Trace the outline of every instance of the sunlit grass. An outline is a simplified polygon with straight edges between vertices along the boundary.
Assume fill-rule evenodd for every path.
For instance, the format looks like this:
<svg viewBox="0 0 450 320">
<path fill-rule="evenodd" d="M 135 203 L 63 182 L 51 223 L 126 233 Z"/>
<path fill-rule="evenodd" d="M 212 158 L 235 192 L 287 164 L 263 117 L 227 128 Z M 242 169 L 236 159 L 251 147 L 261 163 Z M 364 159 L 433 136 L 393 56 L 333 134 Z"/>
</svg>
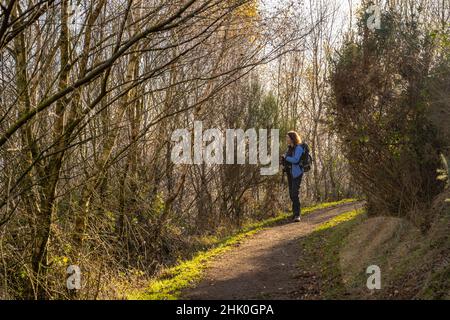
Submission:
<svg viewBox="0 0 450 320">
<path fill-rule="evenodd" d="M 344 204 L 350 203 L 358 201 L 358 199 L 351 198 L 349 199 L 344 199 L 339 201 L 322 203 L 309 207 L 302 209 L 302 215 L 305 215 L 309 213 L 314 211 L 331 207 Z"/>
<path fill-rule="evenodd" d="M 319 231 L 331 228 L 339 224 L 353 219 L 357 216 L 365 212 L 365 209 L 361 208 L 362 209 L 358 209 L 347 212 L 339 215 L 323 223 L 317 227 L 316 227 L 314 231 Z"/>
<path fill-rule="evenodd" d="M 341 280 L 342 278 L 340 264 L 340 252 L 342 248 L 346 243 L 346 238 L 353 228 L 364 220 L 365 216 L 365 209 L 358 209 L 343 213 L 326 222 L 323 223 L 315 228 L 312 234 L 302 240 L 299 244 L 303 253 L 302 257 L 299 261 L 298 269 L 309 273 L 310 277 L 315 276 L 315 283 L 318 287 L 312 293 L 313 296 L 306 296 L 306 298 L 337 299 L 344 297 L 345 287 Z M 320 294 L 314 298 L 314 294 Z"/>
<path fill-rule="evenodd" d="M 203 271 L 209 264 L 213 258 L 231 249 L 245 238 L 250 236 L 265 228 L 275 225 L 283 221 L 291 216 L 288 212 L 275 217 L 259 222 L 249 224 L 233 235 L 221 240 L 212 248 L 208 250 L 198 252 L 192 259 L 180 262 L 178 265 L 165 270 L 156 278 L 149 283 L 148 287 L 143 290 L 133 292 L 128 294 L 128 299 L 163 300 L 173 300 L 179 297 L 181 290 L 192 286 L 202 278 Z M 358 199 L 345 199 L 340 201 L 324 203 L 302 209 L 302 215 L 306 215 L 318 210 L 356 201 Z"/>
</svg>

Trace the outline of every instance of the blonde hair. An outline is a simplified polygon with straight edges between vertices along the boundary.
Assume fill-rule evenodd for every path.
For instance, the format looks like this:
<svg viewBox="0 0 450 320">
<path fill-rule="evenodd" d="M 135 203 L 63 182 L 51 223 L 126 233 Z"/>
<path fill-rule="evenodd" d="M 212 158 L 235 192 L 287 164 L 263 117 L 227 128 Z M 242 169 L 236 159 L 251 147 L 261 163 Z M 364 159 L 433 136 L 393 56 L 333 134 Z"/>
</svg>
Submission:
<svg viewBox="0 0 450 320">
<path fill-rule="evenodd" d="M 295 131 L 290 131 L 286 134 L 290 137 L 291 140 L 294 144 L 295 145 L 301 144 L 302 142 L 300 135 Z"/>
</svg>

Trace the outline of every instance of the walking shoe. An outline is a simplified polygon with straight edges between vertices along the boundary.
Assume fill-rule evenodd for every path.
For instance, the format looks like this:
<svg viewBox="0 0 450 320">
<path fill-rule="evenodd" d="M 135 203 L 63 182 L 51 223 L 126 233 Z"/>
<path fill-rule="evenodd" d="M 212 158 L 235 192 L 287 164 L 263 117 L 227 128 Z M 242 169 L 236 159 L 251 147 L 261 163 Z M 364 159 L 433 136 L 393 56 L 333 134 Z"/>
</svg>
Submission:
<svg viewBox="0 0 450 320">
<path fill-rule="evenodd" d="M 301 220 L 300 216 L 294 218 L 294 222 L 300 222 Z"/>
</svg>

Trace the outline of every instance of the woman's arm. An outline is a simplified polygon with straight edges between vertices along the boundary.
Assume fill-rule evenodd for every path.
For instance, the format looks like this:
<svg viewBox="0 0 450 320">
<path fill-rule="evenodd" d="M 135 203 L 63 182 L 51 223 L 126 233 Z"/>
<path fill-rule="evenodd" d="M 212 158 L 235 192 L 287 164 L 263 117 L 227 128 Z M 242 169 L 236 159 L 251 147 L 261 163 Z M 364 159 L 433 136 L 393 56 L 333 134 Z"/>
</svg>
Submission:
<svg viewBox="0 0 450 320">
<path fill-rule="evenodd" d="M 303 149 L 301 145 L 297 145 L 294 151 L 294 155 L 292 156 L 286 156 L 285 160 L 293 164 L 298 164 L 303 153 Z"/>
</svg>

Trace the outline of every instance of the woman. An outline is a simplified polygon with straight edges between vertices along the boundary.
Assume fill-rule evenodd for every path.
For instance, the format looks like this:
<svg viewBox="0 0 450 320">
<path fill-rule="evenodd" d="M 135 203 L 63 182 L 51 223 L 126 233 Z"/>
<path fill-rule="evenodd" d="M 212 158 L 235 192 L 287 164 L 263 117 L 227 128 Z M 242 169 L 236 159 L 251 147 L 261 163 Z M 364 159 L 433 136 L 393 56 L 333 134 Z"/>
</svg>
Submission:
<svg viewBox="0 0 450 320">
<path fill-rule="evenodd" d="M 287 172 L 289 188 L 289 193 L 292 204 L 293 218 L 295 222 L 300 222 L 300 202 L 299 195 L 300 187 L 303 175 L 303 169 L 300 165 L 300 160 L 304 150 L 301 144 L 301 140 L 299 135 L 296 131 L 291 131 L 287 133 L 286 142 L 288 146 L 288 150 L 282 157 L 284 161 L 283 161 L 287 166 Z"/>
</svg>

